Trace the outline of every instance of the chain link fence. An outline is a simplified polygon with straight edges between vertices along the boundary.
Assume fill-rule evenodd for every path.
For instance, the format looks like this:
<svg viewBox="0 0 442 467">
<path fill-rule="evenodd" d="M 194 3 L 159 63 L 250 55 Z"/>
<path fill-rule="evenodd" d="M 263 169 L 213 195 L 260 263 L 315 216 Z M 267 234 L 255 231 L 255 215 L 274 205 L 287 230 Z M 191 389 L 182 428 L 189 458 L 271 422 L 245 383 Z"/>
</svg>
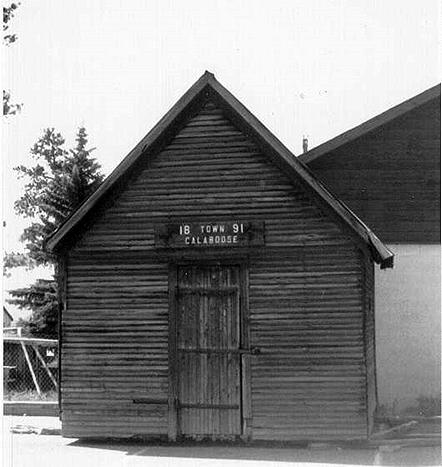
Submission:
<svg viewBox="0 0 442 467">
<path fill-rule="evenodd" d="M 17 336 L 3 335 L 3 379 L 4 401 L 13 400 L 21 401 L 32 400 L 57 400 L 58 382 L 58 341 L 50 339 L 36 339 Z"/>
</svg>

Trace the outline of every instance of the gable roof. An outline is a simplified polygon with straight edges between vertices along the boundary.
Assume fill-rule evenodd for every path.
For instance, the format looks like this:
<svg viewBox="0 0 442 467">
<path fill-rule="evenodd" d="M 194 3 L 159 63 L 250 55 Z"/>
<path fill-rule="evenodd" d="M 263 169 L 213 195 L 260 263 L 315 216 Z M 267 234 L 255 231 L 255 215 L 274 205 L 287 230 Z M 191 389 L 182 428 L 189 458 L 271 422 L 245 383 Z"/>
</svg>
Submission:
<svg viewBox="0 0 442 467">
<path fill-rule="evenodd" d="M 215 100 L 231 120 L 257 144 L 290 179 L 301 182 L 318 203 L 325 207 L 331 214 L 338 221 L 369 249 L 374 260 L 381 264 L 381 268 L 392 267 L 393 263 L 393 254 L 371 231 L 368 227 L 341 202 L 329 192 L 307 168 L 253 115 L 224 87 L 216 80 L 213 74 L 206 71 L 201 77 L 177 102 L 156 125 L 135 147 L 107 178 L 103 183 L 47 240 L 47 247 L 53 251 L 58 251 L 66 242 L 75 229 L 79 229 L 80 224 L 127 175 L 130 170 L 138 163 L 141 158 L 149 158 L 156 154 L 161 146 L 166 144 L 168 136 L 176 130 L 189 114 L 190 109 L 209 96 Z"/>
<path fill-rule="evenodd" d="M 304 164 L 308 164 L 319 157 L 332 151 L 339 147 L 356 139 L 382 126 L 416 108 L 436 98 L 441 96 L 441 85 L 439 84 L 401 103 L 359 125 L 300 155 L 298 157 Z"/>
</svg>

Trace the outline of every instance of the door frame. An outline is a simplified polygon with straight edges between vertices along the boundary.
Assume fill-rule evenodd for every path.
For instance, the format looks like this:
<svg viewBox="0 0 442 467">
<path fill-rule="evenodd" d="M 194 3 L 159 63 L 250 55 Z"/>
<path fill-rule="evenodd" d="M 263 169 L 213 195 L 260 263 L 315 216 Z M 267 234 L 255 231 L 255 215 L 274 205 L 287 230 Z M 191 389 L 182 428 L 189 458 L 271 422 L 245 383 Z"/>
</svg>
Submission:
<svg viewBox="0 0 442 467">
<path fill-rule="evenodd" d="M 168 366 L 169 374 L 168 381 L 169 385 L 168 398 L 168 437 L 172 442 L 181 437 L 180 429 L 178 400 L 179 382 L 179 367 L 177 345 L 178 318 L 177 316 L 178 268 L 185 266 L 232 266 L 239 267 L 240 283 L 239 321 L 240 329 L 240 347 L 242 351 L 240 355 L 240 403 L 241 433 L 240 438 L 246 441 L 250 440 L 252 436 L 252 429 L 251 425 L 252 417 L 251 394 L 251 361 L 249 302 L 249 266 L 248 257 L 234 260 L 183 260 L 169 263 L 169 333 Z"/>
</svg>

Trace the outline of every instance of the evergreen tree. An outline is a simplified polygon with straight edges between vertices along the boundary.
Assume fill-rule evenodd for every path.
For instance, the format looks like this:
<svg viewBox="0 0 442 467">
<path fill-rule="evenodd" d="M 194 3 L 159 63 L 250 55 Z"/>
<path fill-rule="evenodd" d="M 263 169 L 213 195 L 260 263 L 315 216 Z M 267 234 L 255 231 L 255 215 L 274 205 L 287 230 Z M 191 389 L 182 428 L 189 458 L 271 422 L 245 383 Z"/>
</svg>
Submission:
<svg viewBox="0 0 442 467">
<path fill-rule="evenodd" d="M 13 168 L 18 174 L 18 178 L 26 178 L 27 182 L 24 188 L 24 193 L 14 204 L 15 211 L 20 216 L 32 220 L 31 225 L 24 230 L 19 240 L 26 244 L 27 256 L 36 266 L 52 264 L 55 259 L 45 251 L 44 239 L 53 232 L 66 216 L 67 207 L 61 211 L 60 203 L 68 204 L 67 200 L 58 200 L 59 195 L 63 199 L 63 191 L 67 191 L 66 187 L 69 176 L 67 169 L 67 158 L 69 154 L 64 148 L 65 141 L 63 137 L 52 128 L 48 128 L 43 132 L 43 136 L 35 144 L 30 151 L 35 163 L 30 168 L 23 165 Z"/>
<path fill-rule="evenodd" d="M 59 310 L 57 284 L 55 280 L 50 280 L 38 279 L 32 286 L 14 290 L 9 293 L 15 298 L 7 300 L 9 303 L 16 305 L 20 308 L 30 309 L 32 312 L 30 319 L 20 319 L 17 324 L 22 328 L 23 335 L 28 335 L 43 338 L 56 338 L 58 334 L 58 312 Z"/>
<path fill-rule="evenodd" d="M 54 232 L 63 221 L 98 187 L 103 178 L 100 172 L 100 166 L 91 155 L 95 148 L 87 149 L 87 134 L 85 128 L 81 127 L 78 131 L 75 148 L 68 151 L 64 148 L 65 142 L 64 138 L 52 128 L 45 129 L 43 135 L 31 149 L 31 153 L 36 163 L 31 168 L 22 165 L 15 168 L 18 173 L 19 178 L 26 178 L 25 192 L 15 203 L 15 210 L 18 215 L 34 220 L 30 226 L 26 228 L 21 236 L 21 240 L 25 245 L 29 259 L 37 266 L 53 264 L 55 259 L 45 248 L 45 239 Z"/>
<path fill-rule="evenodd" d="M 101 167 L 91 155 L 94 148 L 87 148 L 88 141 L 86 129 L 82 127 L 77 131 L 76 146 L 72 149 L 66 151 L 64 138 L 53 128 L 46 129 L 41 137 L 31 149 L 31 153 L 35 161 L 34 165 L 27 167 L 22 165 L 15 168 L 19 176 L 27 179 L 23 195 L 16 201 L 14 206 L 17 214 L 32 221 L 29 227 L 25 228 L 20 238 L 25 245 L 26 254 L 9 253 L 5 255 L 4 262 L 5 268 L 4 273 L 8 274 L 9 268 L 24 265 L 28 267 L 55 265 L 55 257 L 46 249 L 45 241 L 80 204 L 95 191 L 103 180 L 103 176 L 100 172 Z M 55 337 L 57 333 L 56 318 L 58 314 L 57 292 L 57 276 L 54 281 L 39 280 L 32 286 L 10 292 L 13 297 L 9 302 L 32 311 L 31 317 L 25 328 L 35 336 Z"/>
</svg>

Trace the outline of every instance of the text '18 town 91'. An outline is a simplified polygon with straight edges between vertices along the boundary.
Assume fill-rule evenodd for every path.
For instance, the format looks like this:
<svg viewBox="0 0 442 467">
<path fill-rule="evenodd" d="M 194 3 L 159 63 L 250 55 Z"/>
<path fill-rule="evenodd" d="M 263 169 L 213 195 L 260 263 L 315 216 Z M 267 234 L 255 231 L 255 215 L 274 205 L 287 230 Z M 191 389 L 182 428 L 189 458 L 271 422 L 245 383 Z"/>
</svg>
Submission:
<svg viewBox="0 0 442 467">
<path fill-rule="evenodd" d="M 156 243 L 158 247 L 182 248 L 215 247 L 228 247 L 258 245 L 264 244 L 264 229 L 263 222 L 234 222 L 230 221 L 222 222 L 208 222 L 200 223 L 186 222 L 175 224 L 164 225 L 157 228 Z"/>
</svg>

